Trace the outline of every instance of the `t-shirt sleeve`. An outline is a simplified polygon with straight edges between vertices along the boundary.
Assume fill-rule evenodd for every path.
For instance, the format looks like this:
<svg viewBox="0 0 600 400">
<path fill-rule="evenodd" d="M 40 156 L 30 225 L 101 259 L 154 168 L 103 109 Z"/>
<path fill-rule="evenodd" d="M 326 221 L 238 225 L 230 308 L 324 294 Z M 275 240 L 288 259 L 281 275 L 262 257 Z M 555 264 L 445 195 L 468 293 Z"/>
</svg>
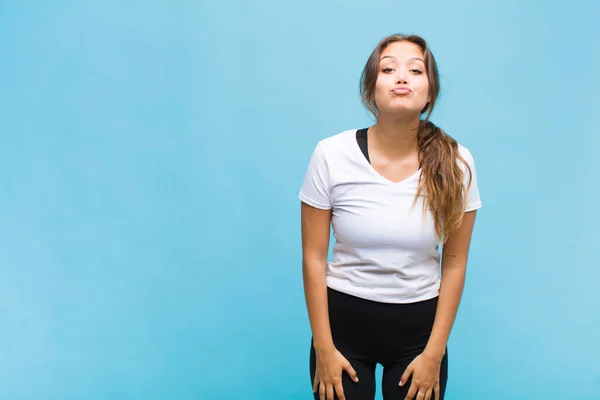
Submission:
<svg viewBox="0 0 600 400">
<path fill-rule="evenodd" d="M 482 202 L 480 196 L 476 170 L 474 158 L 469 150 L 463 147 L 461 154 L 467 163 L 470 169 L 470 175 L 468 170 L 463 164 L 464 170 L 464 184 L 467 189 L 466 196 L 466 207 L 465 212 L 472 211 L 478 209 L 482 207 Z M 470 187 L 469 184 L 469 176 L 471 178 Z"/>
<path fill-rule="evenodd" d="M 332 208 L 330 198 L 329 174 L 327 161 L 320 142 L 314 150 L 311 157 L 306 171 L 301 189 L 298 197 L 303 202 L 317 208 L 327 210 Z"/>
</svg>

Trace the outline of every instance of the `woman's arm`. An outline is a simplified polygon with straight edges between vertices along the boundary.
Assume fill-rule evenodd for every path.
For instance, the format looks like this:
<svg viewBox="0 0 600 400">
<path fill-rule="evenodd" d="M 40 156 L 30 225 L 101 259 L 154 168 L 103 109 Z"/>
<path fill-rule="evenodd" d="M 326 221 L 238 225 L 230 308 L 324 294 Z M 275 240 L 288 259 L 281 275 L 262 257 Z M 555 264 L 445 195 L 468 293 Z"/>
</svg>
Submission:
<svg viewBox="0 0 600 400">
<path fill-rule="evenodd" d="M 315 350 L 320 353 L 335 350 L 329 323 L 326 278 L 326 267 L 329 245 L 331 210 L 321 210 L 301 202 L 302 255 L 302 266 L 305 296 Z"/>
<path fill-rule="evenodd" d="M 449 337 L 457 312 L 463 291 L 470 243 L 477 210 L 466 212 L 459 228 L 449 236 L 442 250 L 442 273 L 440 290 L 436 314 L 432 331 L 424 353 L 438 361 L 443 358 Z"/>
</svg>

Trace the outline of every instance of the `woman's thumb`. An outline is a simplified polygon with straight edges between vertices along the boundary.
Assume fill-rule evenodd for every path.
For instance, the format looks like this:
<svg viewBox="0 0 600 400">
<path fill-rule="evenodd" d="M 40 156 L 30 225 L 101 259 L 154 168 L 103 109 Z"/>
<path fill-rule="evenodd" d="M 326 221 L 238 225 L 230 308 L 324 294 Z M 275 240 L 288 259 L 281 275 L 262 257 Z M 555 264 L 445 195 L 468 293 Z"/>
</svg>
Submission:
<svg viewBox="0 0 600 400">
<path fill-rule="evenodd" d="M 344 368 L 344 369 L 348 374 L 350 377 L 354 382 L 358 382 L 358 379 L 356 371 L 353 368 L 349 362 L 347 362 L 347 363 Z"/>
<path fill-rule="evenodd" d="M 411 375 L 413 371 L 414 367 L 412 362 L 406 369 L 404 373 L 402 375 L 400 380 L 399 385 L 402 386 L 407 382 Z"/>
</svg>

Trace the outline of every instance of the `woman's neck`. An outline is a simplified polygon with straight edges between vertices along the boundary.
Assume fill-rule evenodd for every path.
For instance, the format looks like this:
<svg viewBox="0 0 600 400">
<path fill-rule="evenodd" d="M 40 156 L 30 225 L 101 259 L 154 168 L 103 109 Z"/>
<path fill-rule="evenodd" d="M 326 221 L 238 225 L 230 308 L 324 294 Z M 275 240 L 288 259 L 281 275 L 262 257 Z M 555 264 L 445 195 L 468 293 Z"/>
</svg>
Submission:
<svg viewBox="0 0 600 400">
<path fill-rule="evenodd" d="M 417 154 L 419 150 L 417 137 L 420 120 L 419 116 L 410 118 L 386 117 L 379 116 L 377 121 L 369 130 L 370 137 L 369 141 L 371 146 L 379 153 L 390 159 L 402 159 Z"/>
</svg>

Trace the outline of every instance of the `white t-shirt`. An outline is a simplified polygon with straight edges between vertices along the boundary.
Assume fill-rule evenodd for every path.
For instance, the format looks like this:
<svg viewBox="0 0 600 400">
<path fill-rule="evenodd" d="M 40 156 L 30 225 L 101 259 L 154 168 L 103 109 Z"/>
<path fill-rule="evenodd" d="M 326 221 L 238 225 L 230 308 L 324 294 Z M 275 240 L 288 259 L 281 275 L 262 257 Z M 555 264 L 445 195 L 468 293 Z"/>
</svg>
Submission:
<svg viewBox="0 0 600 400">
<path fill-rule="evenodd" d="M 374 169 L 361 151 L 356 139 L 356 130 L 348 130 L 322 140 L 317 145 L 310 160 L 299 195 L 300 200 L 316 208 L 332 210 L 332 225 L 335 241 L 332 260 L 327 263 L 327 285 L 332 289 L 362 298 L 387 303 L 409 303 L 433 298 L 439 294 L 440 255 L 438 249 L 439 241 L 435 232 L 434 221 L 428 210 L 423 218 L 423 194 L 411 209 L 418 186 L 420 170 L 399 183 L 395 183 L 385 178 Z M 459 152 L 469 165 L 472 172 L 472 182 L 468 192 L 466 211 L 478 209 L 481 205 L 473 157 L 467 148 L 459 144 Z M 461 162 L 466 183 L 470 174 Z"/>
</svg>

